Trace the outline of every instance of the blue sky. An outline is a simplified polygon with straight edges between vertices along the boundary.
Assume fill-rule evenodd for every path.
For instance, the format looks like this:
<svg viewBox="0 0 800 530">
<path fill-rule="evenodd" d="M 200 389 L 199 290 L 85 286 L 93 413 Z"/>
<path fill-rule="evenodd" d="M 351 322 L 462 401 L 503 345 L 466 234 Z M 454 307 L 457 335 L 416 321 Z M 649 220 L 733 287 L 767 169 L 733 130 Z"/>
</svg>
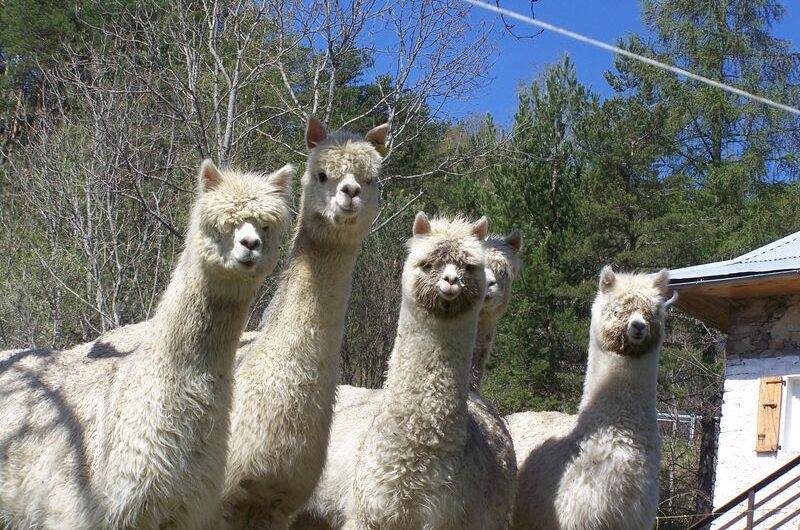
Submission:
<svg viewBox="0 0 800 530">
<path fill-rule="evenodd" d="M 491 72 L 493 79 L 488 86 L 477 93 L 468 101 L 451 101 L 444 110 L 452 117 L 457 119 L 476 113 L 491 113 L 498 123 L 505 126 L 510 125 L 517 105 L 517 89 L 538 77 L 546 66 L 557 61 L 566 53 L 573 59 L 579 80 L 601 95 L 608 95 L 610 91 L 602 75 L 612 67 L 613 55 L 606 51 L 546 31 L 536 38 L 519 40 L 504 32 L 500 38 L 496 60 Z M 641 20 L 641 7 L 638 0 L 615 0 L 610 2 L 594 0 L 538 0 L 534 5 L 536 17 L 542 20 L 605 42 L 616 43 L 618 39 L 632 33 L 645 33 Z M 792 41 L 794 50 L 800 49 L 800 3 L 796 0 L 784 0 L 785 14 L 783 21 L 773 32 L 777 36 Z M 522 13 L 529 13 L 529 0 L 503 0 L 500 6 Z M 471 17 L 491 19 L 497 15 L 473 7 Z M 531 34 L 536 29 L 519 23 L 514 30 L 522 34 Z"/>
</svg>

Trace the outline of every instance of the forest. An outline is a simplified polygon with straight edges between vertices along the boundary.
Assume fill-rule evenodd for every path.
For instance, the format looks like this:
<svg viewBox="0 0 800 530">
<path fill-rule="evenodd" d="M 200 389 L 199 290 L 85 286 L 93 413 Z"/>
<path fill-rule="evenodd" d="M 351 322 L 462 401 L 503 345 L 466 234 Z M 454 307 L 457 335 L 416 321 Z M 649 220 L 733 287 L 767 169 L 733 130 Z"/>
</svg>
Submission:
<svg viewBox="0 0 800 530">
<path fill-rule="evenodd" d="M 443 106 L 491 85 L 491 59 L 503 25 L 483 26 L 472 21 L 467 4 L 451 0 L 409 0 L 393 5 L 368 0 L 307 2 L 302 0 L 0 0 L 0 349 L 72 346 L 119 326 L 145 320 L 152 314 L 179 253 L 199 162 L 208 156 L 221 166 L 270 171 L 290 162 L 302 169 L 306 153 L 303 136 L 308 115 L 316 116 L 330 128 L 364 132 L 387 121 L 391 128 L 382 177 L 382 205 L 357 262 L 341 357 L 341 383 L 381 387 L 397 323 L 404 249 L 415 213 L 488 215 L 490 231 L 504 235 L 517 227 L 524 237 L 523 270 L 514 281 L 511 308 L 501 321 L 483 392 L 503 414 L 525 410 L 575 411 L 580 398 L 586 360 L 590 308 L 601 267 L 650 272 L 731 258 L 800 229 L 800 118 L 620 57 L 604 76 L 614 95 L 602 97 L 580 83 L 568 54 L 520 90 L 512 125 L 501 128 L 488 113 L 457 121 L 445 115 Z M 777 0 L 642 0 L 645 34 L 625 37 L 620 46 L 786 104 L 800 106 L 800 53 L 771 32 L 784 10 Z M 660 362 L 659 412 L 693 416 L 693 427 L 665 421 L 659 528 L 684 528 L 695 514 L 709 511 L 713 451 L 721 401 L 724 334 L 674 309 Z M 275 287 L 275 274 L 264 285 L 251 312 L 249 330 L 256 327 Z"/>
</svg>

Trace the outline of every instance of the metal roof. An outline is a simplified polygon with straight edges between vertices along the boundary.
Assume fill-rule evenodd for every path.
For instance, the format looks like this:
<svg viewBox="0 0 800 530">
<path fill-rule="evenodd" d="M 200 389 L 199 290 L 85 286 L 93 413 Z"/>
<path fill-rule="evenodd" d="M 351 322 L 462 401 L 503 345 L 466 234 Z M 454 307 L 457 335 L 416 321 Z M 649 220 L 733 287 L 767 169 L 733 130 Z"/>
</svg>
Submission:
<svg viewBox="0 0 800 530">
<path fill-rule="evenodd" d="M 723 282 L 747 278 L 762 277 L 795 273 L 800 274 L 800 231 L 794 233 L 738 257 L 728 260 L 670 270 L 670 285 L 677 286 L 709 282 Z"/>
</svg>

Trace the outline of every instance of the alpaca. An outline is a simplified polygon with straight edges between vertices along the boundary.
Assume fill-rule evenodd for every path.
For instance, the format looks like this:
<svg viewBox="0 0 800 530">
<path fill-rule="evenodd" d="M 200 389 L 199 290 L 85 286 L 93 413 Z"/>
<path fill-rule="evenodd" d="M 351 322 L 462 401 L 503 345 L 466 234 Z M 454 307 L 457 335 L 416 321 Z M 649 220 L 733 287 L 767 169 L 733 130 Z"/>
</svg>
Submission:
<svg viewBox="0 0 800 530">
<path fill-rule="evenodd" d="M 354 265 L 360 247 L 376 215 L 380 195 L 378 178 L 382 160 L 378 150 L 383 146 L 389 125 L 382 125 L 371 130 L 363 138 L 344 132 L 328 135 L 322 125 L 312 117 L 308 124 L 306 138 L 310 153 L 305 175 L 298 224 L 289 261 L 276 293 L 267 310 L 262 330 L 239 349 L 237 360 L 230 442 L 222 507 L 231 528 L 287 528 L 290 516 L 303 505 L 311 494 L 323 469 L 338 375 L 339 350 L 341 346 Z"/>
<path fill-rule="evenodd" d="M 518 230 L 514 230 L 505 237 L 494 236 L 488 237 L 485 243 L 487 264 L 486 270 L 487 282 L 487 292 L 478 320 L 476 344 L 473 354 L 471 374 L 471 389 L 477 393 L 481 392 L 486 363 L 493 348 L 498 319 L 507 311 L 510 300 L 511 290 L 513 279 L 518 273 L 521 265 L 520 254 L 522 247 L 522 236 Z"/>
<path fill-rule="evenodd" d="M 187 231 L 185 247 L 151 321 L 110 335 L 111 347 L 102 338 L 66 351 L 29 350 L 6 352 L 0 365 L 0 502 L 0 526 L 15 528 L 135 528 L 139 529 L 196 528 L 214 512 L 223 478 L 234 355 L 251 303 L 262 280 L 276 266 L 281 229 L 289 216 L 288 190 L 294 170 L 289 165 L 268 176 L 220 171 L 207 159 L 200 168 L 198 190 Z"/>
<path fill-rule="evenodd" d="M 343 504 L 348 497 L 347 490 L 352 483 L 356 457 L 355 451 L 381 405 L 381 390 L 339 384 L 325 468 L 311 498 L 291 527 L 297 530 L 307 530 L 311 528 L 339 528 L 344 524 L 345 508 Z M 505 236 L 489 235 L 483 244 L 487 263 L 485 270 L 487 289 L 478 319 L 476 340 L 471 370 L 471 389 L 478 393 L 486 360 L 492 348 L 498 320 L 508 308 L 513 277 L 519 272 L 522 237 L 518 229 Z M 498 467 L 504 467 L 503 456 L 514 453 L 510 437 L 501 418 L 478 394 L 469 393 L 469 413 L 498 449 Z"/>
<path fill-rule="evenodd" d="M 661 455 L 661 443 L 657 427 L 656 394 L 659 354 L 663 341 L 666 309 L 675 299 L 667 300 L 668 270 L 663 270 L 656 275 L 634 274 L 617 274 L 607 265 L 601 273 L 598 293 L 592 308 L 587 371 L 582 399 L 577 417 L 552 412 L 512 414 L 507 419 L 516 450 L 519 473 L 513 525 L 515 529 L 600 530 L 639 530 L 654 527 L 659 493 L 658 475 Z"/>
<path fill-rule="evenodd" d="M 339 434 L 350 437 L 350 443 L 338 444 L 342 451 L 334 457 L 341 460 L 345 453 L 357 453 L 352 481 L 341 481 L 337 500 L 342 505 L 344 528 L 380 528 L 384 530 L 416 528 L 439 529 L 481 529 L 504 528 L 508 522 L 516 470 L 511 449 L 496 445 L 493 429 L 506 430 L 498 416 L 482 413 L 480 401 L 468 401 L 471 357 L 475 342 L 477 319 L 485 294 L 485 253 L 481 243 L 486 236 L 486 219 L 471 225 L 461 220 L 430 220 L 420 211 L 415 220 L 402 279 L 402 299 L 398 328 L 384 389 L 372 400 L 353 414 L 342 415 L 353 429 L 349 434 L 345 424 Z M 341 469 L 341 462 L 334 462 L 332 468 Z"/>
</svg>

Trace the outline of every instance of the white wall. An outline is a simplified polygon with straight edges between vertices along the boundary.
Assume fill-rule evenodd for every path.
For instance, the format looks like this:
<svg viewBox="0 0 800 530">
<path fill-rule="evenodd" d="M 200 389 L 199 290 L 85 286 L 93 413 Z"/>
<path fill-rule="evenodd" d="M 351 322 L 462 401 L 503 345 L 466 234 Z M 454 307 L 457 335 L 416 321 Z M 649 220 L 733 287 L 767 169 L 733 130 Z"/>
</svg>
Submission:
<svg viewBox="0 0 800 530">
<path fill-rule="evenodd" d="M 714 496 L 714 507 L 720 506 L 797 455 L 798 453 L 781 449 L 776 453 L 759 454 L 755 453 L 759 386 L 759 378 L 769 376 L 800 375 L 800 355 L 788 355 L 780 357 L 746 358 L 727 360 L 723 401 L 721 412 L 718 456 Z M 718 526 L 729 518 L 720 518 L 714 526 Z M 782 410 L 782 418 L 786 408 L 784 403 Z M 783 399 L 787 396 L 784 390 Z M 779 439 L 783 438 L 782 432 Z"/>
</svg>

